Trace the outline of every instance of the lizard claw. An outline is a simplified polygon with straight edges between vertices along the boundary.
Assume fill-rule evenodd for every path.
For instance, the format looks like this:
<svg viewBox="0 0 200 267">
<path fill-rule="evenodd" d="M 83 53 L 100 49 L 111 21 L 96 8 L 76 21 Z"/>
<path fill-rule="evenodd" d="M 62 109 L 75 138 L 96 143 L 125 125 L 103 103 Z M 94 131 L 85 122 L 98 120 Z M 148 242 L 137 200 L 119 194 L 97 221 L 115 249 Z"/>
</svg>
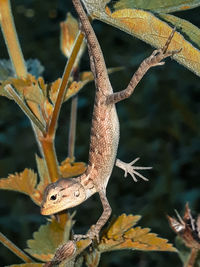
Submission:
<svg viewBox="0 0 200 267">
<path fill-rule="evenodd" d="M 117 159 L 116 163 L 116 167 L 117 166 L 124 170 L 125 172 L 124 177 L 128 177 L 127 176 L 129 173 L 135 182 L 137 182 L 138 181 L 136 177 L 137 176 L 146 181 L 148 181 L 148 180 L 145 176 L 141 175 L 138 171 L 135 170 L 143 170 L 152 169 L 152 167 L 147 167 L 133 166 L 135 162 L 136 162 L 140 159 L 139 157 L 135 159 L 129 163 L 122 162 L 121 160 Z"/>
</svg>

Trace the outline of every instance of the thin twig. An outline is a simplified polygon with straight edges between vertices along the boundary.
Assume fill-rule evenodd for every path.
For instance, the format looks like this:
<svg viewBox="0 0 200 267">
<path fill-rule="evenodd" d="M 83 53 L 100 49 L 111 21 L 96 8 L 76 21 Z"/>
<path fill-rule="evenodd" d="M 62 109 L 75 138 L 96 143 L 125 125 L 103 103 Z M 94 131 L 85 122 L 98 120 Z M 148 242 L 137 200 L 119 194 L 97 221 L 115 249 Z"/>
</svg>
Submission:
<svg viewBox="0 0 200 267">
<path fill-rule="evenodd" d="M 191 248 L 191 253 L 190 253 L 187 263 L 183 266 L 186 267 L 194 267 L 197 256 L 199 250 L 195 248 L 193 248 L 192 250 Z"/>
<path fill-rule="evenodd" d="M 8 84 L 4 87 L 7 92 L 20 107 L 29 119 L 39 128 L 42 133 L 44 133 L 46 132 L 45 127 L 42 123 L 32 112 L 25 104 L 16 92 L 13 87 L 9 84 Z"/>
<path fill-rule="evenodd" d="M 71 106 L 70 121 L 69 135 L 68 144 L 68 156 L 70 159 L 74 159 L 75 141 L 76 133 L 76 129 L 77 113 L 78 97 L 76 94 L 76 96 L 72 98 Z"/>
<path fill-rule="evenodd" d="M 18 77 L 26 77 L 27 73 L 25 62 L 23 56 L 20 45 L 18 39 L 12 14 L 11 10 L 10 1 L 8 0 L 0 0 L 0 21 L 5 41 L 11 61 L 12 61 L 15 71 Z"/>
<path fill-rule="evenodd" d="M 67 63 L 63 74 L 62 79 L 58 93 L 55 105 L 50 123 L 48 131 L 49 136 L 54 136 L 55 134 L 57 122 L 60 113 L 61 105 L 62 105 L 66 90 L 68 81 L 73 67 L 73 65 L 77 57 L 77 55 L 79 51 L 84 38 L 84 34 L 79 31 L 79 32 L 75 41 L 75 43 L 73 47 L 71 55 Z"/>
<path fill-rule="evenodd" d="M 20 258 L 26 263 L 31 263 L 35 261 L 33 260 L 26 254 L 20 249 L 11 241 L 5 236 L 0 232 L 0 242 L 10 250 L 16 255 Z"/>
</svg>

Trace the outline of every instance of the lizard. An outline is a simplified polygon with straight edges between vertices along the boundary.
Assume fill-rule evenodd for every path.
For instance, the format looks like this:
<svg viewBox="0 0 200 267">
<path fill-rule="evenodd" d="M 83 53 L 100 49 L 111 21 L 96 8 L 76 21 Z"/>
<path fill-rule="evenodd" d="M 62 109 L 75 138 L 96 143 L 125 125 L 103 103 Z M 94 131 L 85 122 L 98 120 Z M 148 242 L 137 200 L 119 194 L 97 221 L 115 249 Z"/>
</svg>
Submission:
<svg viewBox="0 0 200 267">
<path fill-rule="evenodd" d="M 77 241 L 82 238 L 88 238 L 91 240 L 95 239 L 99 240 L 99 232 L 108 220 L 112 211 L 106 196 L 106 188 L 114 166 L 115 165 L 121 168 L 125 171 L 125 177 L 128 173 L 133 177 L 133 181 L 137 181 L 136 175 L 145 180 L 149 180 L 136 170 L 150 169 L 152 167 L 139 167 L 134 165 L 138 158 L 129 163 L 125 163 L 116 158 L 119 140 L 119 122 L 116 110 L 115 104 L 131 96 L 136 86 L 148 70 L 152 67 L 162 65 L 166 62 L 162 60 L 179 52 L 178 50 L 171 51 L 167 51 L 169 45 L 175 32 L 174 28 L 165 45 L 162 49 L 154 50 L 152 54 L 142 62 L 137 70 L 131 79 L 129 84 L 126 89 L 114 93 L 108 75 L 102 51 L 94 31 L 91 25 L 87 15 L 80 1 L 81 0 L 72 0 L 79 17 L 81 25 L 81 29 L 85 36 L 87 43 L 90 61 L 91 70 L 94 76 L 96 91 L 93 112 L 91 127 L 88 165 L 86 171 L 80 176 L 73 178 L 62 178 L 55 182 L 48 185 L 45 190 L 43 195 L 43 199 L 41 207 L 41 214 L 46 215 L 51 215 L 57 213 L 66 209 L 74 207 L 84 202 L 95 193 L 99 193 L 100 199 L 103 207 L 103 211 L 100 217 L 94 225 L 89 230 L 85 235 L 77 235 L 74 237 Z"/>
</svg>

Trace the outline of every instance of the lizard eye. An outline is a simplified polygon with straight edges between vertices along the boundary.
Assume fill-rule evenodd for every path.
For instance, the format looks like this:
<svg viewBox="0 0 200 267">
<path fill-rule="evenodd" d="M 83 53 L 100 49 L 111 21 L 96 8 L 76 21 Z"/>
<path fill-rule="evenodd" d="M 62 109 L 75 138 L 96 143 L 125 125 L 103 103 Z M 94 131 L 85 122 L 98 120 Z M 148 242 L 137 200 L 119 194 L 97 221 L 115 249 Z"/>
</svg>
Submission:
<svg viewBox="0 0 200 267">
<path fill-rule="evenodd" d="M 57 198 L 57 194 L 53 195 L 51 195 L 50 200 L 56 200 Z"/>
<path fill-rule="evenodd" d="M 75 191 L 74 194 L 75 197 L 77 197 L 81 194 L 80 193 L 79 191 Z"/>
</svg>

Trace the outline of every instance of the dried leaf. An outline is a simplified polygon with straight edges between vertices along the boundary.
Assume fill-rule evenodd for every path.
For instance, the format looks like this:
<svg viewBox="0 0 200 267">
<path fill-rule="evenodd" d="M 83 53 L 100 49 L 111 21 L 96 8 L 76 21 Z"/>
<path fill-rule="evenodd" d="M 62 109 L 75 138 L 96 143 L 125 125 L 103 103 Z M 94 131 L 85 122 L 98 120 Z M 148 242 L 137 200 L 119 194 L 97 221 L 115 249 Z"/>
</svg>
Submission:
<svg viewBox="0 0 200 267">
<path fill-rule="evenodd" d="M 51 100 L 54 105 L 57 97 L 59 87 L 61 82 L 61 78 L 60 78 L 58 79 L 51 84 L 51 87 L 49 93 L 50 100 Z"/>
<path fill-rule="evenodd" d="M 152 250 L 159 251 L 175 251 L 177 250 L 170 244 L 166 242 L 169 242 L 165 239 L 160 238 L 155 234 L 149 233 L 150 229 L 146 228 L 143 229 L 140 227 L 131 228 L 137 223 L 140 218 L 140 216 L 127 215 L 123 214 L 117 218 L 108 229 L 104 234 L 98 247 L 98 251 L 102 252 L 125 249 L 141 250 L 152 251 Z"/>
<path fill-rule="evenodd" d="M 68 232 L 70 231 L 73 224 L 73 221 L 71 216 L 70 215 L 67 222 L 71 222 L 66 225 L 65 229 L 54 219 L 50 222 L 49 222 L 45 225 L 40 226 L 39 230 L 32 235 L 34 239 L 30 240 L 27 241 L 28 249 L 25 249 L 29 254 L 38 259 L 44 261 L 50 261 L 54 256 L 56 250 L 58 246 L 65 242 L 69 241 L 65 239 L 66 235 L 66 231 Z"/>
<path fill-rule="evenodd" d="M 70 13 L 67 13 L 67 17 L 66 20 L 60 23 L 61 31 L 61 50 L 64 55 L 69 58 L 71 53 L 71 50 L 73 46 L 75 39 L 79 29 L 78 22 Z"/>
<path fill-rule="evenodd" d="M 190 0 L 186 1 L 184 0 L 179 0 L 173 1 L 175 0 L 153 0 L 149 1 L 143 0 L 121 0 L 115 3 L 114 1 L 114 9 L 117 10 L 127 8 L 143 9 L 152 11 L 153 12 L 164 13 L 168 13 L 178 11 L 182 11 L 194 8 L 200 5 L 200 1 L 198 0 Z"/>
<path fill-rule="evenodd" d="M 78 81 L 80 82 L 73 81 L 68 88 L 67 92 L 65 96 L 64 101 L 66 101 L 70 98 L 78 93 L 88 82 L 89 81 Z"/>
<path fill-rule="evenodd" d="M 175 233 L 181 237 L 187 247 L 192 248 L 190 249 L 200 250 L 200 235 L 198 221 L 198 217 L 197 220 L 193 219 L 188 203 L 186 203 L 185 208 L 184 216 L 183 218 L 179 217 L 181 216 L 177 213 L 178 220 L 169 216 L 168 217 L 169 223 L 172 229 Z"/>
<path fill-rule="evenodd" d="M 9 78 L 8 80 L 4 81 L 0 87 L 0 95 L 6 96 L 10 99 L 15 100 L 20 107 L 24 110 L 22 104 L 27 107 L 30 113 L 33 113 L 42 124 L 45 125 L 45 123 L 41 110 L 46 97 L 46 91 L 41 88 L 40 83 L 42 79 L 41 77 L 38 81 L 33 75 L 29 74 L 28 74 L 26 78 Z M 4 89 L 7 84 L 11 84 L 15 91 L 19 99 L 20 99 L 21 104 L 20 106 L 19 102 Z M 27 112 L 24 111 L 26 115 L 30 118 Z"/>
<path fill-rule="evenodd" d="M 11 84 L 16 90 L 20 96 L 28 101 L 31 101 L 35 103 L 40 104 L 43 100 L 43 94 L 40 87 L 39 88 L 38 83 L 35 77 L 30 74 L 28 74 L 26 78 L 10 78 L 2 83 L 1 87 L 5 87 L 6 84 Z"/>
<path fill-rule="evenodd" d="M 61 172 L 63 177 L 66 178 L 67 178 L 80 175 L 86 170 L 86 164 L 82 162 L 72 162 L 70 158 L 66 158 L 63 162 L 61 162 L 60 170 Z"/>
</svg>

